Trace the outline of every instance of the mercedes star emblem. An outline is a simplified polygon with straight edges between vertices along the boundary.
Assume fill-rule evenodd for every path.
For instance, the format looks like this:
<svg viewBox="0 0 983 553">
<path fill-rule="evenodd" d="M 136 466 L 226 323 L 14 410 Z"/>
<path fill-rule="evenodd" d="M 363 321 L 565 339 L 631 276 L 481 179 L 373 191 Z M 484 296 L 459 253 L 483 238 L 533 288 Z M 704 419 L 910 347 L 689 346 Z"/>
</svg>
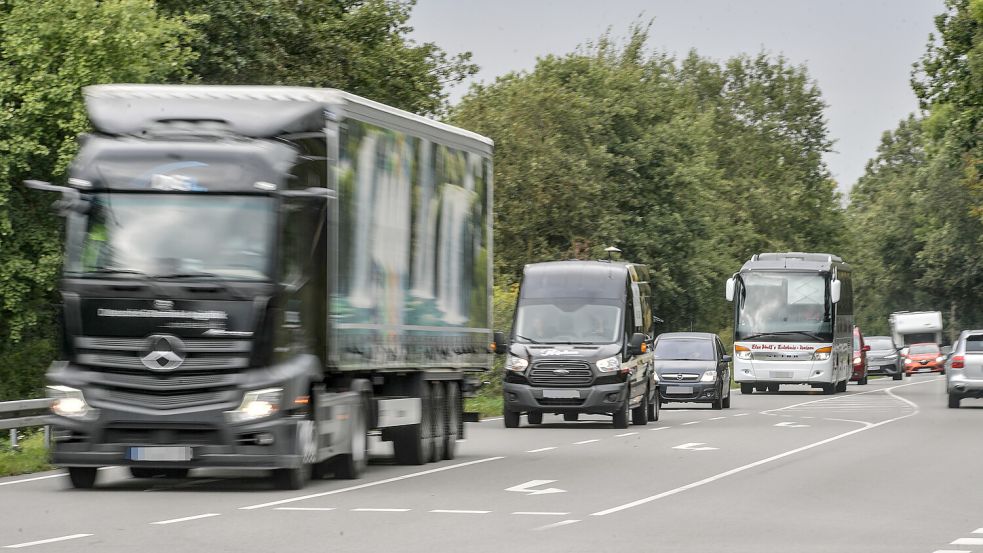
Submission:
<svg viewBox="0 0 983 553">
<path fill-rule="evenodd" d="M 143 353 L 141 360 L 144 366 L 151 370 L 166 371 L 175 369 L 181 365 L 185 359 L 184 343 L 177 337 L 170 335 L 154 335 L 147 339 L 146 346 L 141 353 Z"/>
</svg>

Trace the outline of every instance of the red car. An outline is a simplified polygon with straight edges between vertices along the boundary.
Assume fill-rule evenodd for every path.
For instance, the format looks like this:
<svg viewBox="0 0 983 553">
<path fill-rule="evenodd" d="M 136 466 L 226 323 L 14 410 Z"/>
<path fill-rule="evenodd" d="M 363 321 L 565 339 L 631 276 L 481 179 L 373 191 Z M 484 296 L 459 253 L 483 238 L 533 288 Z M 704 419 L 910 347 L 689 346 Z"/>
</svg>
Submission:
<svg viewBox="0 0 983 553">
<path fill-rule="evenodd" d="M 934 343 L 918 343 L 916 344 L 911 344 L 905 357 L 904 364 L 905 375 L 910 377 L 914 372 L 938 372 L 945 375 L 945 357 L 942 353 L 938 344 Z"/>
<path fill-rule="evenodd" d="M 870 350 L 870 346 L 865 344 L 863 335 L 858 327 L 854 327 L 853 332 L 853 340 L 852 375 L 850 380 L 858 382 L 858 385 L 866 385 L 868 381 L 866 352 Z"/>
</svg>

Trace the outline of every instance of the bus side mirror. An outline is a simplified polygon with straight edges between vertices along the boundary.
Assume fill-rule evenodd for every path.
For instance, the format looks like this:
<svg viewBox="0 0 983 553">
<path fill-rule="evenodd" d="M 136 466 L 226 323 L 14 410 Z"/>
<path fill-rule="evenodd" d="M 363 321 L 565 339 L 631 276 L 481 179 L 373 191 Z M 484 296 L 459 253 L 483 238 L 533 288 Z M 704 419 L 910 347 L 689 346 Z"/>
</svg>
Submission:
<svg viewBox="0 0 983 553">
<path fill-rule="evenodd" d="M 726 281 L 726 285 L 725 296 L 727 301 L 733 301 L 734 297 L 735 287 L 735 280 L 733 276 Z"/>
<path fill-rule="evenodd" d="M 631 337 L 629 343 L 629 355 L 640 355 L 647 352 L 646 335 L 642 333 L 634 333 Z"/>
<path fill-rule="evenodd" d="M 830 293 L 832 303 L 838 303 L 840 299 L 841 295 L 841 283 L 837 278 L 831 282 Z"/>
<path fill-rule="evenodd" d="M 492 351 L 496 354 L 505 354 L 508 350 L 508 345 L 504 333 L 497 331 L 493 335 L 493 341 L 491 345 Z"/>
</svg>

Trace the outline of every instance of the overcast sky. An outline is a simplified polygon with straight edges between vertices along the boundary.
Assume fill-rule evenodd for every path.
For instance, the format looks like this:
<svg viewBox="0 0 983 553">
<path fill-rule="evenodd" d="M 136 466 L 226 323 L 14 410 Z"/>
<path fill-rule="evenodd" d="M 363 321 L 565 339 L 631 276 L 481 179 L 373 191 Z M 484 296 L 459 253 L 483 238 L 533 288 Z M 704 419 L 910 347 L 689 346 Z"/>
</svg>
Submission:
<svg viewBox="0 0 983 553">
<path fill-rule="evenodd" d="M 574 51 L 578 45 L 592 41 L 609 29 L 614 37 L 625 37 L 632 22 L 654 18 L 649 47 L 680 56 L 695 48 L 701 55 L 720 61 L 740 53 L 779 52 L 795 64 L 805 64 L 821 90 L 826 103 L 828 127 L 837 152 L 827 155 L 826 162 L 843 191 L 853 185 L 863 172 L 866 161 L 873 156 L 883 131 L 893 129 L 899 120 L 918 108 L 909 84 L 911 65 L 922 56 L 935 16 L 945 10 L 941 0 L 461 0 L 418 0 L 410 22 L 416 42 L 434 42 L 450 53 L 470 51 L 481 70 L 475 81 L 488 83 L 512 70 L 532 70 L 537 57 Z M 450 90 L 453 104 L 467 91 L 467 85 Z"/>
</svg>

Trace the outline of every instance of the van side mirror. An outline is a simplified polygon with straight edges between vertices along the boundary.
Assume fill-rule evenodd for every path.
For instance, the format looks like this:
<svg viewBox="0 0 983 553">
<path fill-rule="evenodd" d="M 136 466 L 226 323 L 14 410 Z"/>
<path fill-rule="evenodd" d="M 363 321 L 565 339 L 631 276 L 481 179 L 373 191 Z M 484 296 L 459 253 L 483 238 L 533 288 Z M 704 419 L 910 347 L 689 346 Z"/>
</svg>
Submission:
<svg viewBox="0 0 983 553">
<path fill-rule="evenodd" d="M 647 351 L 646 335 L 642 333 L 634 333 L 631 337 L 629 343 L 629 355 L 641 355 Z"/>
<path fill-rule="evenodd" d="M 830 290 L 830 294 L 832 303 L 838 303 L 840 299 L 841 295 L 841 283 L 838 279 L 834 279 L 831 283 Z"/>
<path fill-rule="evenodd" d="M 491 347 L 493 353 L 501 355 L 507 353 L 508 349 L 508 344 L 506 339 L 504 333 L 500 331 L 496 331 L 493 335 L 493 341 Z"/>
<path fill-rule="evenodd" d="M 734 297 L 735 289 L 736 285 L 735 278 L 731 276 L 726 282 L 725 296 L 727 301 L 733 301 Z"/>
<path fill-rule="evenodd" d="M 723 355 L 721 359 L 721 362 L 725 363 L 729 363 L 732 361 L 732 357 L 729 355 Z"/>
</svg>

